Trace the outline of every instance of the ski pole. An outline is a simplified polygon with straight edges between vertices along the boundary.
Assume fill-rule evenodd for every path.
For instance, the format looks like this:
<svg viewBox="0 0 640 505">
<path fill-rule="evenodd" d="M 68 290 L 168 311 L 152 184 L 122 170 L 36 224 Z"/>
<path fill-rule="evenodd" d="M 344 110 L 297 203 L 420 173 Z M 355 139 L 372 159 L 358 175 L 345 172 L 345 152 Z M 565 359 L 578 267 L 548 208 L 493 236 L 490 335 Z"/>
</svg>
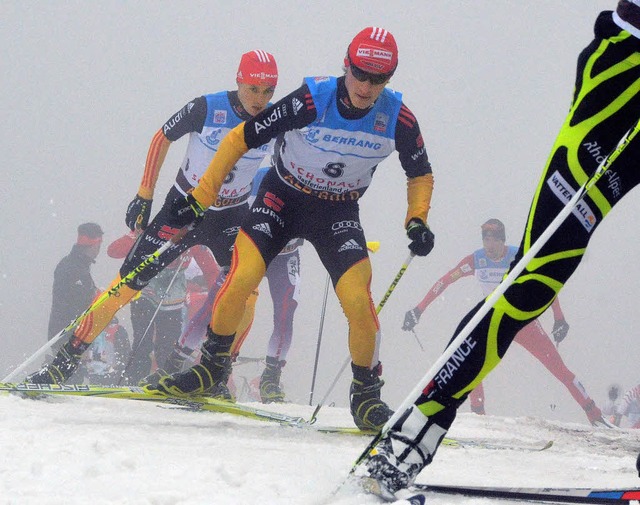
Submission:
<svg viewBox="0 0 640 505">
<path fill-rule="evenodd" d="M 485 300 L 483 304 L 447 347 L 443 353 L 422 378 L 358 458 L 349 472 L 352 473 L 360 462 L 364 459 L 380 440 L 416 401 L 441 368 L 447 363 L 459 346 L 470 334 L 530 262 L 573 211 L 584 196 L 597 182 L 640 131 L 640 119 L 634 126 L 625 133 L 614 150 L 601 162 L 592 176 L 583 184 L 535 242 L 499 285 Z"/>
<path fill-rule="evenodd" d="M 327 272 L 322 308 L 319 328 L 317 341 L 317 345 L 315 357 L 309 401 L 309 405 L 313 405 L 313 398 L 315 387 L 316 377 L 322 337 L 325 314 L 327 301 L 330 282 L 330 276 Z"/>
<path fill-rule="evenodd" d="M 108 299 L 113 296 L 117 296 L 120 288 L 135 278 L 141 272 L 151 264 L 161 255 L 181 239 L 192 227 L 190 226 L 184 228 L 161 246 L 158 250 L 146 258 L 135 268 L 123 278 L 115 285 L 108 290 L 103 292 L 83 313 L 78 316 L 59 332 L 42 346 L 30 357 L 5 377 L 2 380 L 2 382 L 9 382 L 41 356 L 56 343 L 69 331 L 74 329 L 87 316 L 98 308 Z"/>
<path fill-rule="evenodd" d="M 147 326 L 142 336 L 138 341 L 136 347 L 131 352 L 128 360 L 120 375 L 117 385 L 119 386 L 124 378 L 126 377 L 130 367 L 150 329 L 161 307 L 185 261 L 187 259 L 187 255 L 183 255 L 178 266 L 169 283 L 165 289 L 159 301 L 158 305 Z"/>
<path fill-rule="evenodd" d="M 310 407 L 313 403 L 313 397 L 315 389 L 315 384 L 318 365 L 320 349 L 325 315 L 330 279 L 328 272 L 326 282 L 320 322 L 314 366 L 309 402 Z M 374 253 L 378 251 L 380 246 L 380 241 L 367 241 L 366 245 L 369 252 Z"/>
<path fill-rule="evenodd" d="M 401 267 L 381 301 L 376 309 L 376 314 L 379 314 L 381 310 L 386 303 L 389 297 L 404 274 L 415 255 L 412 251 Z M 344 362 L 325 395 L 321 401 L 316 407 L 312 415 L 309 420 L 310 425 L 316 421 L 318 413 L 333 390 L 339 379 L 351 360 L 351 356 L 349 355 Z"/>
</svg>

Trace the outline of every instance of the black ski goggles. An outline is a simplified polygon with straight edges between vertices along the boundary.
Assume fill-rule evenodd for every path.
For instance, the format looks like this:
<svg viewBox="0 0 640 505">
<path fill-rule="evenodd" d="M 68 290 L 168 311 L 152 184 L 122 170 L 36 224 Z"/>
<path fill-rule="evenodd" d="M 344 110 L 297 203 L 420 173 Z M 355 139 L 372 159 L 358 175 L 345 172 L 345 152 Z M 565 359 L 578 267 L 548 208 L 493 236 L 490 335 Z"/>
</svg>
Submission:
<svg viewBox="0 0 640 505">
<path fill-rule="evenodd" d="M 385 74 L 373 74 L 365 71 L 359 68 L 352 63 L 350 59 L 349 60 L 351 72 L 355 79 L 361 82 L 369 81 L 373 85 L 380 85 L 388 81 L 392 76 L 393 72 Z"/>
</svg>

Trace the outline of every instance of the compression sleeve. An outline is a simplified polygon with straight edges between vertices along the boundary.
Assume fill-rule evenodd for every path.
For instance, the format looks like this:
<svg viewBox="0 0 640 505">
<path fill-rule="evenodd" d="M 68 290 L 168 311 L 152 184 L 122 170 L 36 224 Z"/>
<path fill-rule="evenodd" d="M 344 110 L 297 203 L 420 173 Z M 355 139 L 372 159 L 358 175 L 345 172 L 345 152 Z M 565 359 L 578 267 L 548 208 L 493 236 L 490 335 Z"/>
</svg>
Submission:
<svg viewBox="0 0 640 505">
<path fill-rule="evenodd" d="M 407 192 L 408 208 L 405 220 L 405 228 L 410 220 L 416 218 L 426 223 L 432 195 L 434 181 L 432 173 L 421 176 L 407 179 Z"/>
<path fill-rule="evenodd" d="M 192 195 L 203 207 L 207 208 L 212 205 L 215 201 L 225 178 L 233 168 L 235 164 L 249 149 L 244 139 L 244 128 L 246 123 L 243 122 L 231 130 L 220 143 L 219 148 L 199 182 L 198 186 L 193 190 Z"/>
<path fill-rule="evenodd" d="M 150 145 L 147 156 L 143 176 L 138 191 L 139 196 L 146 199 L 152 199 L 161 168 L 169 148 L 171 142 L 166 138 L 161 129 L 156 132 L 153 138 Z"/>
<path fill-rule="evenodd" d="M 416 218 L 426 223 L 433 189 L 433 177 L 424 142 L 417 119 L 406 105 L 402 104 L 398 116 L 395 133 L 395 141 L 401 165 L 408 179 L 407 187 L 408 197 L 408 209 L 405 221 L 405 227 L 411 219 Z"/>
<path fill-rule="evenodd" d="M 138 191 L 138 195 L 147 199 L 152 199 L 161 168 L 163 164 L 170 145 L 174 141 L 191 132 L 201 132 L 207 115 L 207 104 L 205 96 L 200 96 L 189 102 L 167 120 L 161 128 L 155 134 L 151 142 L 148 152 L 143 175 Z"/>
</svg>

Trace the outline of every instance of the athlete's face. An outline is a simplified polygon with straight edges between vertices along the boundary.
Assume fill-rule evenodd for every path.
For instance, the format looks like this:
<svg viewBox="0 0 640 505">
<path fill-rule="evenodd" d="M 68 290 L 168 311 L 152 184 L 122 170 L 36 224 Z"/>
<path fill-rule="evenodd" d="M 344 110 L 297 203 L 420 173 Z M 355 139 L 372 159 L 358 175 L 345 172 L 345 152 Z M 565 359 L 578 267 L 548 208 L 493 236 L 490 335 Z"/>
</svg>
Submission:
<svg viewBox="0 0 640 505">
<path fill-rule="evenodd" d="M 345 83 L 351 104 L 355 107 L 361 109 L 366 109 L 372 106 L 384 89 L 390 78 L 381 83 L 375 84 L 370 81 L 362 71 L 358 71 L 359 79 L 355 76 L 352 70 L 352 66 L 348 66 L 345 77 Z"/>
<path fill-rule="evenodd" d="M 483 247 L 488 258 L 494 261 L 501 260 L 504 254 L 505 242 L 501 239 L 496 237 L 488 234 L 483 237 Z"/>
<path fill-rule="evenodd" d="M 254 116 L 263 111 L 273 96 L 276 88 L 273 86 L 238 83 L 238 97 L 242 105 L 247 112 L 253 116 Z"/>
</svg>

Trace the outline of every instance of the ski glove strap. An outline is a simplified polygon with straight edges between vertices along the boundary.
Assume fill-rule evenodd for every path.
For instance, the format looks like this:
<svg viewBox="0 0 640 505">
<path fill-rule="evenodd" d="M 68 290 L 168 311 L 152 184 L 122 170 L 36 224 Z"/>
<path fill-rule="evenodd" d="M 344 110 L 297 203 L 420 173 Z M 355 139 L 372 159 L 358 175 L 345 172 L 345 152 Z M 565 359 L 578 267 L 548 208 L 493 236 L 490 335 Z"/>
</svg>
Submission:
<svg viewBox="0 0 640 505">
<path fill-rule="evenodd" d="M 190 225 L 197 225 L 204 214 L 206 209 L 190 194 L 185 197 L 179 197 L 172 202 L 168 219 L 170 225 L 177 228 L 181 228 Z"/>
<path fill-rule="evenodd" d="M 126 225 L 130 230 L 135 231 L 136 226 L 144 230 L 147 226 L 149 221 L 152 203 L 152 199 L 145 199 L 138 195 L 136 195 L 134 199 L 129 204 L 126 213 L 125 221 Z"/>
<path fill-rule="evenodd" d="M 418 219 L 413 219 L 408 223 L 407 230 L 407 235 L 411 242 L 409 245 L 409 249 L 415 254 L 419 256 L 425 256 L 430 253 L 434 246 L 434 235 L 428 226 Z"/>
<path fill-rule="evenodd" d="M 568 323 L 564 320 L 556 320 L 553 327 L 552 332 L 553 337 L 555 342 L 558 344 L 564 340 L 567 335 L 569 328 Z"/>
<path fill-rule="evenodd" d="M 418 308 L 414 308 L 406 312 L 403 325 L 401 330 L 408 331 L 412 331 L 417 324 L 419 320 L 421 314 Z"/>
</svg>

